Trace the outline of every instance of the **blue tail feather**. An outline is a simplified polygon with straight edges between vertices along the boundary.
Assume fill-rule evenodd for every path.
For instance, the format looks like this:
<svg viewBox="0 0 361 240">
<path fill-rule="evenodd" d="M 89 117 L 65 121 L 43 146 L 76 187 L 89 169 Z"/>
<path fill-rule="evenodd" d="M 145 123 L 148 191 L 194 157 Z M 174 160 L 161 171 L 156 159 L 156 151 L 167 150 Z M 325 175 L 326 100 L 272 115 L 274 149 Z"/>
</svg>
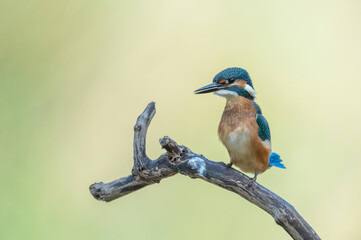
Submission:
<svg viewBox="0 0 361 240">
<path fill-rule="evenodd" d="M 282 162 L 283 161 L 277 153 L 272 152 L 269 159 L 269 163 L 268 165 L 269 167 L 273 166 L 285 169 L 286 168 Z"/>
</svg>

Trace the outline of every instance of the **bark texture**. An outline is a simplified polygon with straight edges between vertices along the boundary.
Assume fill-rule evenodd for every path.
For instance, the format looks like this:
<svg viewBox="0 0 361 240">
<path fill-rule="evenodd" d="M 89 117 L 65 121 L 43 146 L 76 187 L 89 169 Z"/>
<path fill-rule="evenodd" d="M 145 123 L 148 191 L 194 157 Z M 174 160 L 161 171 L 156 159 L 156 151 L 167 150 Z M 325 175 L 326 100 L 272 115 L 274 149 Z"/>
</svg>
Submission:
<svg viewBox="0 0 361 240">
<path fill-rule="evenodd" d="M 160 141 L 161 146 L 167 151 L 155 160 L 150 160 L 146 154 L 146 136 L 148 127 L 155 113 L 155 105 L 152 101 L 138 118 L 134 128 L 134 163 L 131 175 L 119 179 L 109 183 L 95 183 L 90 186 L 90 191 L 95 199 L 108 202 L 147 186 L 155 183 L 159 183 L 161 179 L 169 177 L 179 173 L 194 178 L 198 178 L 233 192 L 248 200 L 270 214 L 275 220 L 277 224 L 284 228 L 293 239 L 321 239 L 317 234 L 295 209 L 293 206 L 271 191 L 256 182 L 250 186 L 248 177 L 242 173 L 232 168 L 227 167 L 225 163 L 212 161 L 206 158 L 202 155 L 196 154 L 186 147 L 179 145 L 169 137 L 163 137 Z"/>
</svg>

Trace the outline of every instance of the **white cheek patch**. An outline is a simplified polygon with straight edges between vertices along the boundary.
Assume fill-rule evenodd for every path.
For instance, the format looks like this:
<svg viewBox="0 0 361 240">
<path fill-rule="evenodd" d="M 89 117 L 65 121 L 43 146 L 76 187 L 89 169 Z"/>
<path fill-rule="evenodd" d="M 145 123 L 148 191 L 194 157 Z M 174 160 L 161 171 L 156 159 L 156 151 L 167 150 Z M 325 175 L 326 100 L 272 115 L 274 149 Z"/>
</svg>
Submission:
<svg viewBox="0 0 361 240">
<path fill-rule="evenodd" d="M 246 84 L 247 85 L 243 88 L 254 98 L 256 98 L 256 92 L 250 85 Z"/>
<path fill-rule="evenodd" d="M 227 98 L 233 97 L 237 97 L 239 95 L 236 92 L 228 90 L 226 90 L 222 89 L 224 90 L 219 90 L 213 93 L 216 95 Z"/>
</svg>

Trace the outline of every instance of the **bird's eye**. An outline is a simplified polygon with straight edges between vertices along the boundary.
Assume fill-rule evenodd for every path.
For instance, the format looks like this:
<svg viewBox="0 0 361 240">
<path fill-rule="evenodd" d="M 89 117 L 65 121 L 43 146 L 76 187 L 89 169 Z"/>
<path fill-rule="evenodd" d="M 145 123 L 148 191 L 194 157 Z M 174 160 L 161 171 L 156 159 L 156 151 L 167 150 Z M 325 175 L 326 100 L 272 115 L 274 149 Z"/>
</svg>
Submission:
<svg viewBox="0 0 361 240">
<path fill-rule="evenodd" d="M 232 83 L 235 81 L 235 77 L 234 79 L 233 77 L 229 79 L 229 82 Z"/>
<path fill-rule="evenodd" d="M 228 84 L 229 82 L 229 80 L 224 79 L 218 82 L 220 84 Z"/>
</svg>

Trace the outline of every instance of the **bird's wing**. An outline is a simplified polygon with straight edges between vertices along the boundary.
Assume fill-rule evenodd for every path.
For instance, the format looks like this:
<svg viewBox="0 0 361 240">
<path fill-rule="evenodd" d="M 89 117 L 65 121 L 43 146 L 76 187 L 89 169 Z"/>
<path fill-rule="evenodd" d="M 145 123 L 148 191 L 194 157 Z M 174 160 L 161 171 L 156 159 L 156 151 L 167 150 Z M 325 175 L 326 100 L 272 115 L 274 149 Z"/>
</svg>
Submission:
<svg viewBox="0 0 361 240">
<path fill-rule="evenodd" d="M 257 114 L 257 118 L 256 121 L 259 127 L 258 134 L 260 138 L 264 141 L 266 140 L 271 141 L 271 138 L 269 126 L 267 120 L 261 114 Z"/>
<path fill-rule="evenodd" d="M 261 108 L 260 107 L 257 103 L 253 101 L 254 106 L 256 110 L 257 115 L 258 114 L 262 114 Z"/>
</svg>

